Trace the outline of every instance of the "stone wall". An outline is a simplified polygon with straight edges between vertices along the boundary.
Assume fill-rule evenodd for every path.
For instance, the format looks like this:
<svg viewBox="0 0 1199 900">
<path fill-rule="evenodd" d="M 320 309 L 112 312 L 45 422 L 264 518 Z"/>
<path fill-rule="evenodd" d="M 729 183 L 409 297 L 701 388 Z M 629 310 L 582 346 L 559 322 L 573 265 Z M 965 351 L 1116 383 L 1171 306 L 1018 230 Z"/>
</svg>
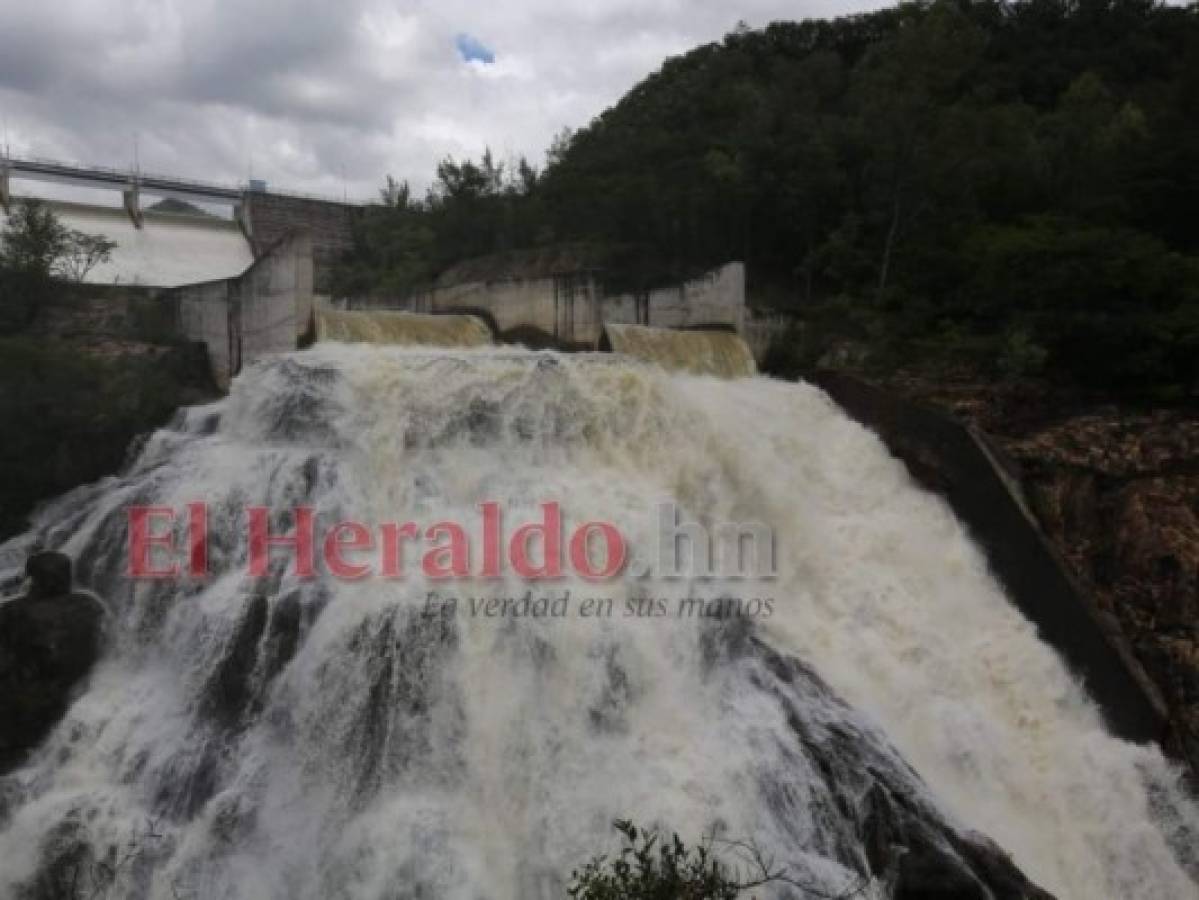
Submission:
<svg viewBox="0 0 1199 900">
<path fill-rule="evenodd" d="M 247 192 L 243 197 L 240 218 L 257 258 L 290 234 L 306 230 L 313 236 L 314 288 L 317 293 L 327 294 L 332 271 L 338 260 L 352 245 L 354 220 L 363 207 L 331 201 L 258 192 Z"/>
</svg>

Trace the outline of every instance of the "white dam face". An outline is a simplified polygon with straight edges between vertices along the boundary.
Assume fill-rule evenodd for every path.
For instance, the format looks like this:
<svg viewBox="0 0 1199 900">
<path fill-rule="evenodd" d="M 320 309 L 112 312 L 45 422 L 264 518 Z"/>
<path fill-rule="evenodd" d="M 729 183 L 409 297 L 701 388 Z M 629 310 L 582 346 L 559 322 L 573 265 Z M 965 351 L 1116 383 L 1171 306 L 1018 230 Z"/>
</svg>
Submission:
<svg viewBox="0 0 1199 900">
<path fill-rule="evenodd" d="M 97 266 L 85 277 L 88 284 L 118 284 L 153 287 L 173 287 L 234 277 L 243 273 L 254 261 L 251 246 L 236 223 L 228 219 L 146 212 L 143 227 L 137 228 L 124 210 L 57 201 L 46 201 L 64 227 L 92 235 L 101 235 L 117 243 L 109 261 Z"/>
<path fill-rule="evenodd" d="M 32 543 L 65 550 L 113 611 L 113 644 L 85 690 L 35 759 L 0 783 L 0 896 L 38 895 L 72 859 L 132 859 L 115 870 L 111 896 L 169 898 L 561 897 L 571 870 L 612 846 L 612 819 L 662 825 L 692 842 L 711 830 L 753 841 L 826 897 L 862 884 L 861 897 L 891 897 L 889 876 L 871 865 L 862 830 L 879 796 L 892 797 L 941 849 L 979 832 L 996 842 L 1029 879 L 1062 900 L 1199 897 L 1186 859 L 1199 819 L 1160 753 L 1111 738 L 1085 694 L 988 575 L 985 560 L 943 503 L 918 489 L 878 441 L 813 388 L 754 377 L 725 382 L 606 358 L 487 348 L 446 351 L 326 344 L 250 366 L 221 403 L 192 410 L 150 440 L 129 472 L 47 506 L 31 533 L 0 547 L 0 577 L 15 578 Z M 312 507 L 320 521 L 479 522 L 479 503 L 498 502 L 510 527 L 540 518 L 542 502 L 557 501 L 570 522 L 616 522 L 635 548 L 652 541 L 653 505 L 666 499 L 696 522 L 762 522 L 775 535 L 774 579 L 575 578 L 530 584 L 513 575 L 432 582 L 415 566 L 396 579 L 249 578 L 244 509 Z M 133 581 L 126 577 L 126 506 L 177 507 L 200 500 L 209 508 L 209 581 Z M 732 619 L 625 615 L 629 600 L 699 597 L 770 597 L 772 613 Z M 466 598 L 525 594 L 571 595 L 571 613 L 559 618 L 471 615 Z M 452 614 L 422 612 L 430 590 L 464 599 Z M 612 616 L 579 616 L 579 600 L 612 598 Z"/>
</svg>

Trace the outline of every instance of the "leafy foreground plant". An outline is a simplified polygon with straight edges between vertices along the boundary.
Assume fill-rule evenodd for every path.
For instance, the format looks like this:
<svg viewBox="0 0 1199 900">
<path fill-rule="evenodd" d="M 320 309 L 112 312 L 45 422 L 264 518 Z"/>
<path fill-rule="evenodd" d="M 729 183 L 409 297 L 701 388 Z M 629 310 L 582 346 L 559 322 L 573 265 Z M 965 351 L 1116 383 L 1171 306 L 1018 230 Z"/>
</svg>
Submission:
<svg viewBox="0 0 1199 900">
<path fill-rule="evenodd" d="M 868 884 L 864 878 L 843 892 L 832 894 L 820 891 L 789 876 L 785 867 L 777 867 L 751 842 L 718 839 L 712 833 L 694 848 L 686 846 L 676 833 L 665 841 L 656 830 L 639 829 L 629 820 L 617 820 L 613 826 L 624 836 L 624 845 L 617 857 L 597 856 L 580 870 L 572 872 L 568 895 L 577 900 L 736 900 L 748 892 L 771 884 L 784 885 L 796 889 L 801 897 L 845 899 L 858 894 Z M 720 859 L 715 850 L 718 845 L 724 848 L 738 860 L 731 866 Z"/>
</svg>

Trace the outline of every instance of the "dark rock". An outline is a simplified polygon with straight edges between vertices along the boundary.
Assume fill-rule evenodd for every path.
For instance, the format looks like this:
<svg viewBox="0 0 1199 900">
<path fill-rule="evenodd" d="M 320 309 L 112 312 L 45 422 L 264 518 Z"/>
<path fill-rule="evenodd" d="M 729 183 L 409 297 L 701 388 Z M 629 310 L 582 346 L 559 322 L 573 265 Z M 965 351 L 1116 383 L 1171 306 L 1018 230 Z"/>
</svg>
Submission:
<svg viewBox="0 0 1199 900">
<path fill-rule="evenodd" d="M 100 600 L 90 593 L 71 590 L 71 560 L 57 551 L 32 554 L 25 569 L 31 583 L 26 594 L 0 603 L 0 775 L 19 765 L 30 750 L 42 740 L 62 716 L 73 697 L 78 683 L 89 673 L 101 650 L 106 610 Z"/>
<path fill-rule="evenodd" d="M 64 554 L 51 551 L 33 553 L 27 560 L 26 575 L 31 581 L 30 596 L 50 596 L 69 593 L 71 586 L 71 560 Z"/>
<path fill-rule="evenodd" d="M 713 637 L 707 651 L 744 660 L 756 684 L 776 696 L 798 741 L 792 753 L 796 768 L 815 767 L 833 794 L 817 815 L 831 830 L 842 832 L 844 840 L 831 851 L 849 868 L 890 885 L 893 900 L 1052 900 L 1052 896 L 1029 880 L 998 845 L 981 833 L 952 825 L 929 799 L 918 776 L 882 738 L 854 724 L 849 709 L 813 670 L 794 657 L 783 655 L 758 638 L 740 629 Z M 785 812 L 785 799 L 774 796 L 780 787 L 774 780 L 762 785 L 767 803 L 780 805 L 777 812 Z M 813 797 L 804 800 L 812 810 Z"/>
<path fill-rule="evenodd" d="M 271 610 L 268 626 L 265 651 L 264 676 L 266 680 L 273 679 L 292 659 L 298 646 L 302 624 L 302 612 L 300 593 L 294 590 L 279 598 Z"/>
<path fill-rule="evenodd" d="M 251 597 L 226 646 L 226 651 L 204 690 L 204 708 L 210 715 L 229 726 L 236 724 L 252 698 L 252 677 L 256 664 L 259 644 L 266 626 L 269 606 L 265 596 L 257 595 Z"/>
</svg>

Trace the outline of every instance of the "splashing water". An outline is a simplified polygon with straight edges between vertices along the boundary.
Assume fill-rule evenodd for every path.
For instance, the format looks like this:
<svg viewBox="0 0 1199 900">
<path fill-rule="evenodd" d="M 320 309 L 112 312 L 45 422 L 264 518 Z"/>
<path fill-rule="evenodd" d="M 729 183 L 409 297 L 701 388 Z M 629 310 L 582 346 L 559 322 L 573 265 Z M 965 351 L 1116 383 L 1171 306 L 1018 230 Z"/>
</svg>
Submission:
<svg viewBox="0 0 1199 900">
<path fill-rule="evenodd" d="M 492 344 L 493 338 L 487 324 L 477 317 L 469 315 L 425 315 L 392 310 L 348 311 L 319 307 L 315 312 L 316 336 L 318 340 L 354 343 L 370 343 L 405 346 L 476 347 Z"/>
<path fill-rule="evenodd" d="M 0 782 L 0 896 L 67 896 L 61 880 L 109 859 L 111 896 L 169 898 L 561 897 L 568 872 L 609 846 L 614 817 L 661 824 L 692 840 L 712 829 L 755 841 L 816 891 L 890 897 L 896 870 L 871 847 L 907 834 L 962 865 L 991 837 L 1029 879 L 1060 898 L 1196 898 L 1186 851 L 1199 819 L 1160 753 L 1109 737 L 1089 700 L 989 576 L 984 560 L 942 502 L 918 490 L 876 439 L 810 386 L 674 374 L 608 356 L 573 356 L 492 349 L 440 351 L 329 344 L 259 363 L 239 377 L 225 401 L 189 411 L 150 439 L 130 471 L 46 506 L 30 533 L 0 548 L 0 576 L 11 575 L 34 543 L 65 550 L 115 613 L 114 644 L 65 719 L 29 764 Z M 774 530 L 779 574 L 771 582 L 563 581 L 534 589 L 616 599 L 612 618 L 496 618 L 423 614 L 425 593 L 517 597 L 531 586 L 515 580 L 427 584 L 416 571 L 399 581 L 298 580 L 287 571 L 257 582 L 246 575 L 245 506 L 315 507 L 322 521 L 475 521 L 480 501 L 500 501 L 510 522 L 536 520 L 539 502 L 558 500 L 571 519 L 618 522 L 634 546 L 649 538 L 651 504 L 665 498 L 701 521 L 764 522 Z M 129 581 L 125 576 L 125 508 L 131 504 L 182 505 L 208 502 L 211 581 Z M 752 621 L 622 617 L 627 598 L 750 593 L 773 597 L 773 615 Z"/>
<path fill-rule="evenodd" d="M 750 348 L 738 334 L 724 330 L 682 330 L 631 325 L 607 324 L 604 329 L 605 340 L 615 352 L 641 360 L 657 363 L 666 369 L 731 378 L 756 375 L 756 364 Z"/>
</svg>

